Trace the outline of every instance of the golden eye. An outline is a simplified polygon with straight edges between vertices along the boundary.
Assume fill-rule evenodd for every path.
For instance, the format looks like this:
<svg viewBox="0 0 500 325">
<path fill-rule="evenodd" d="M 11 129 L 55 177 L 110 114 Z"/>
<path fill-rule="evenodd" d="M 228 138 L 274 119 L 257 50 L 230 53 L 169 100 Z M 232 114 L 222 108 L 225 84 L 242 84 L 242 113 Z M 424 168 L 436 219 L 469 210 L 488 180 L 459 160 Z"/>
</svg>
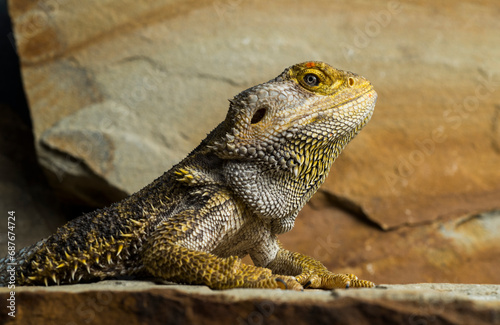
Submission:
<svg viewBox="0 0 500 325">
<path fill-rule="evenodd" d="M 317 92 L 321 88 L 328 84 L 328 79 L 323 73 L 323 72 L 318 69 L 303 69 L 297 73 L 296 79 L 302 87 L 308 90 Z"/>
<path fill-rule="evenodd" d="M 310 87 L 315 87 L 319 85 L 320 81 L 317 75 L 316 75 L 312 73 L 308 73 L 303 76 L 303 82 Z"/>
</svg>

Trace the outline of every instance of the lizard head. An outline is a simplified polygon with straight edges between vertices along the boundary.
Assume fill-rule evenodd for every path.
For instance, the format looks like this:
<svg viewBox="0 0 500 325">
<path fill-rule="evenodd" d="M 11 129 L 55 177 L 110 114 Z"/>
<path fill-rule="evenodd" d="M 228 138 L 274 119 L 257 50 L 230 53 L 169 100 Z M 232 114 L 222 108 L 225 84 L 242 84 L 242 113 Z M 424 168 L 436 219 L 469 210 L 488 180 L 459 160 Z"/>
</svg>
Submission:
<svg viewBox="0 0 500 325">
<path fill-rule="evenodd" d="M 301 198 L 299 203 L 293 202 L 287 207 L 283 207 L 288 215 L 298 211 L 324 181 L 333 162 L 345 146 L 361 129 L 371 117 L 375 104 L 377 95 L 369 81 L 353 73 L 336 69 L 325 63 L 310 61 L 289 67 L 277 77 L 267 82 L 245 90 L 230 100 L 230 107 L 225 120 L 220 126 L 216 136 L 211 139 L 209 146 L 219 157 L 229 161 L 238 161 L 230 167 L 236 172 L 228 173 L 231 182 L 243 188 L 239 191 L 249 195 L 248 201 L 257 208 L 268 205 L 276 207 L 280 205 L 261 202 L 267 194 L 262 194 L 260 198 L 250 197 L 256 193 L 262 193 L 266 191 L 255 179 L 262 177 L 272 178 L 280 189 L 269 189 L 267 195 L 270 201 L 274 195 L 285 193 L 287 189 L 294 190 L 293 195 Z M 260 211 L 261 215 L 277 213 Z"/>
<path fill-rule="evenodd" d="M 224 122 L 224 133 L 211 144 L 221 158 L 230 159 L 249 159 L 262 162 L 280 169 L 289 171 L 297 177 L 308 170 L 307 161 L 313 159 L 311 155 L 314 151 L 318 154 L 325 150 L 330 152 L 313 158 L 327 159 L 331 164 L 343 148 L 361 129 L 369 121 L 374 108 L 377 95 L 369 81 L 353 73 L 336 69 L 325 63 L 312 61 L 294 65 L 288 68 L 276 78 L 243 91 L 232 99 L 229 111 Z"/>
</svg>

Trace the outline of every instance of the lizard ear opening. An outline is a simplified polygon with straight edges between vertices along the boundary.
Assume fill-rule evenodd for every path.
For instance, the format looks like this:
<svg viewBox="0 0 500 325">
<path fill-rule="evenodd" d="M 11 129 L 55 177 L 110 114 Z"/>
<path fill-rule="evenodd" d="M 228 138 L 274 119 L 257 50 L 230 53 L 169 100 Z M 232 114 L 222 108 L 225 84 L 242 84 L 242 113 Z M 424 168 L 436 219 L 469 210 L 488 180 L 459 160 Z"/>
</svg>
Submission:
<svg viewBox="0 0 500 325">
<path fill-rule="evenodd" d="M 254 114 L 251 120 L 251 124 L 255 124 L 261 121 L 264 117 L 267 111 L 267 108 L 259 108 Z"/>
</svg>

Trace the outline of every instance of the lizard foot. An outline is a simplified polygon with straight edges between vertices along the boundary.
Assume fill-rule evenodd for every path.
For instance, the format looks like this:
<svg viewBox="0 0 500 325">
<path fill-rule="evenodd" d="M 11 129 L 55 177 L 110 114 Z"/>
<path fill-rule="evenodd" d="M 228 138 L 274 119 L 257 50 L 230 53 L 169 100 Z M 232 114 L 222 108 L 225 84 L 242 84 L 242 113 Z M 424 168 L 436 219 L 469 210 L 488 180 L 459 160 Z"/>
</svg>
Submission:
<svg viewBox="0 0 500 325">
<path fill-rule="evenodd" d="M 320 270 L 322 271 L 313 271 L 305 272 L 297 276 L 298 281 L 306 288 L 325 289 L 346 288 L 358 288 L 365 287 L 370 288 L 375 286 L 375 283 L 365 280 L 359 280 L 355 275 L 351 274 L 337 274 L 327 271 Z"/>
</svg>

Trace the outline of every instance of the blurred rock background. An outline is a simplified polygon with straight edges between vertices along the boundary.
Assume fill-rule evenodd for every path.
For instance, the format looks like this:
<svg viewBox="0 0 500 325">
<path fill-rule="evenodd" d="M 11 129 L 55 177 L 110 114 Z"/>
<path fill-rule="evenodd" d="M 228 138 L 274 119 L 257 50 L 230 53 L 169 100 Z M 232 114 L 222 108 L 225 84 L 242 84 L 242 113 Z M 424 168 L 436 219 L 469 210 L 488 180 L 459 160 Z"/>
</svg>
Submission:
<svg viewBox="0 0 500 325">
<path fill-rule="evenodd" d="M 184 157 L 224 118 L 230 98 L 242 90 L 275 77 L 287 66 L 306 60 L 321 60 L 369 78 L 380 95 L 373 119 L 335 163 L 327 182 L 301 213 L 292 232 L 280 236 L 285 247 L 320 258 L 331 270 L 351 273 L 381 283 L 440 282 L 500 283 L 500 60 L 500 3 L 494 0 L 437 2 L 433 1 L 257 1 L 221 0 L 212 1 L 48 0 L 7 2 L 13 31 L 9 31 L 6 1 L 2 2 L 1 66 L 2 71 L 1 108 L 0 212 L 17 211 L 16 244 L 19 248 L 53 232 L 56 226 L 86 210 L 104 206 L 140 189 Z M 6 251 L 5 232 L 1 233 L 1 253 Z M 17 59 L 27 104 L 22 95 Z"/>
</svg>

